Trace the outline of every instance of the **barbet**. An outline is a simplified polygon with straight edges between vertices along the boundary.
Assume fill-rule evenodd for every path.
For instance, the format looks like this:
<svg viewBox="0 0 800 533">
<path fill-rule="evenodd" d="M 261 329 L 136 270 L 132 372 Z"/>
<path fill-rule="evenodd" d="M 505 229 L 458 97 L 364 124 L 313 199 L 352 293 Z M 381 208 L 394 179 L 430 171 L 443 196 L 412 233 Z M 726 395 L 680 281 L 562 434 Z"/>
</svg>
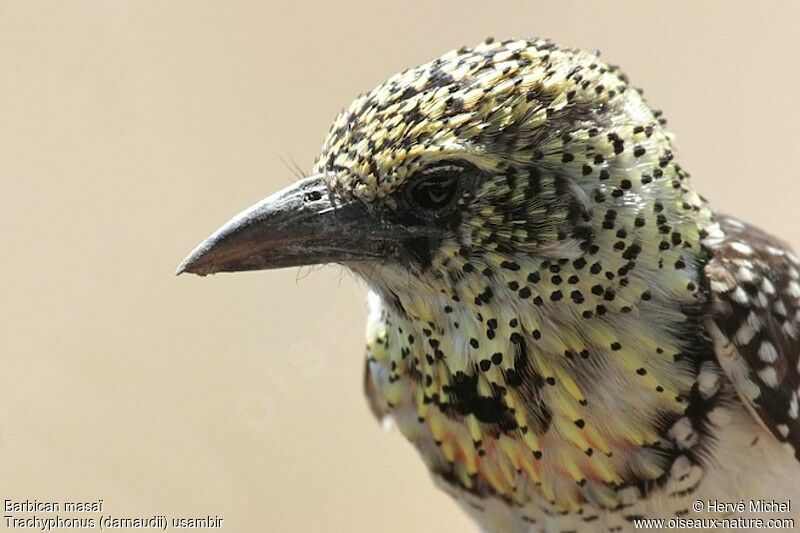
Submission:
<svg viewBox="0 0 800 533">
<path fill-rule="evenodd" d="M 454 496 L 485 529 L 496 531 L 618 530 L 632 528 L 638 518 L 796 517 L 795 511 L 766 513 L 768 505 L 800 493 L 798 400 L 800 340 L 800 261 L 784 243 L 739 220 L 716 213 L 694 189 L 674 157 L 672 139 L 659 112 L 652 111 L 619 68 L 602 63 L 597 55 L 539 40 L 487 41 L 473 48 L 463 48 L 396 75 L 356 101 L 334 121 L 312 174 L 239 214 L 198 247 L 178 270 L 201 275 L 322 263 L 341 263 L 369 286 L 365 387 L 371 408 L 379 419 L 391 418 L 419 452 L 439 486 Z M 713 503 L 742 501 L 747 509 L 731 514 Z"/>
</svg>

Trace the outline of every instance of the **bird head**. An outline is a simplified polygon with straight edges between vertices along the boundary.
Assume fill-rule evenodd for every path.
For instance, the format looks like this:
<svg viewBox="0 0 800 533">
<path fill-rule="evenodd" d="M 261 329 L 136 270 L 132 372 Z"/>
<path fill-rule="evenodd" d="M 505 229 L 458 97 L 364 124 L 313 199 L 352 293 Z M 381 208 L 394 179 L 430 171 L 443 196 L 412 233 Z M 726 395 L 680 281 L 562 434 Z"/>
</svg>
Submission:
<svg viewBox="0 0 800 533">
<path fill-rule="evenodd" d="M 592 445 L 603 451 L 604 483 L 657 478 L 669 467 L 659 447 L 660 425 L 683 413 L 695 371 L 683 355 L 702 345 L 691 333 L 683 335 L 704 300 L 697 278 L 703 252 L 700 220 L 709 220 L 710 210 L 688 184 L 685 173 L 673 159 L 671 140 L 662 121 L 616 67 L 602 63 L 594 53 L 559 48 L 547 40 L 491 42 L 455 51 L 397 75 L 357 99 L 334 121 L 312 175 L 245 210 L 199 246 L 178 270 L 199 274 L 340 262 L 366 280 L 371 289 L 366 352 L 385 383 L 418 383 L 414 386 L 382 387 L 386 406 L 416 404 L 419 422 L 430 416 L 432 434 L 443 430 L 444 418 L 472 416 L 472 441 L 482 442 L 481 426 L 492 434 L 518 430 L 542 466 L 543 494 L 568 509 L 578 505 L 582 483 L 597 472 Z M 418 425 L 401 425 L 401 430 L 414 441 Z M 606 484 L 591 488 L 605 494 Z"/>
<path fill-rule="evenodd" d="M 602 63 L 594 53 L 560 48 L 546 40 L 494 42 L 489 40 L 475 47 L 452 51 L 432 61 L 395 75 L 373 90 L 360 96 L 334 120 L 312 174 L 240 213 L 199 246 L 178 269 L 201 275 L 225 271 L 255 270 L 323 263 L 341 263 L 362 275 L 383 292 L 448 293 L 447 287 L 471 272 L 485 272 L 547 261 L 568 261 L 598 251 L 594 241 L 611 214 L 632 224 L 637 216 L 653 217 L 651 206 L 658 199 L 674 199 L 686 192 L 679 168 L 677 186 L 664 176 L 663 168 L 671 161 L 671 142 L 657 113 L 652 112 L 618 68 Z"/>
</svg>

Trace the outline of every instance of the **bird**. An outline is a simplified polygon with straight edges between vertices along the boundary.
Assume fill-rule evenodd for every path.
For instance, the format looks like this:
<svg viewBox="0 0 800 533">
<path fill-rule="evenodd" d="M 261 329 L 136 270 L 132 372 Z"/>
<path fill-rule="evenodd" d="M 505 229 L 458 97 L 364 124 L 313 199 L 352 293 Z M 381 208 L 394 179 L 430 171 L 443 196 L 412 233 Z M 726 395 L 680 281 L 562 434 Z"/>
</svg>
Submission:
<svg viewBox="0 0 800 533">
<path fill-rule="evenodd" d="M 177 270 L 200 275 L 331 263 L 341 265 L 366 284 L 368 309 L 363 386 L 372 412 L 380 421 L 391 421 L 419 453 L 438 487 L 450 494 L 484 531 L 623 531 L 642 526 L 642 520 L 660 519 L 656 526 L 753 527 L 756 520 L 800 518 L 789 499 L 800 492 L 800 427 L 798 409 L 800 338 L 800 260 L 786 243 L 752 225 L 717 211 L 697 190 L 676 157 L 674 139 L 661 112 L 652 108 L 619 67 L 601 61 L 598 53 L 560 46 L 549 39 L 484 40 L 395 75 L 359 97 L 334 120 L 311 174 L 244 210 L 199 245 Z"/>
</svg>

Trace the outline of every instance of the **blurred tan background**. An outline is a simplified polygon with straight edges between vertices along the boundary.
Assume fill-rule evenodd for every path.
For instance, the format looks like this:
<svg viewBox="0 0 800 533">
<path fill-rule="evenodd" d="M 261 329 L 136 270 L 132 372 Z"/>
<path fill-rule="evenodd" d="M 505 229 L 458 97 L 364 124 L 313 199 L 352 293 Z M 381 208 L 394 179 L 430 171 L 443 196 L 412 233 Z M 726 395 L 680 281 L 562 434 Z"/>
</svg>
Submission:
<svg viewBox="0 0 800 533">
<path fill-rule="evenodd" d="M 0 499 L 105 500 L 105 511 L 116 516 L 222 516 L 226 531 L 458 531 L 472 528 L 448 497 L 434 489 L 414 451 L 395 431 L 385 435 L 370 415 L 361 394 L 364 288 L 339 267 L 196 278 L 172 276 L 176 264 L 204 237 L 234 213 L 294 179 L 285 159 L 308 170 L 332 118 L 354 97 L 395 72 L 492 34 L 499 38 L 545 35 L 567 45 L 602 49 L 604 59 L 620 64 L 656 108 L 664 109 L 681 151 L 679 157 L 701 191 L 721 209 L 738 214 L 800 246 L 798 191 L 800 51 L 800 4 L 793 2 L 401 2 L 54 2 L 0 0 L 0 180 L 2 237 L 0 271 Z"/>
</svg>

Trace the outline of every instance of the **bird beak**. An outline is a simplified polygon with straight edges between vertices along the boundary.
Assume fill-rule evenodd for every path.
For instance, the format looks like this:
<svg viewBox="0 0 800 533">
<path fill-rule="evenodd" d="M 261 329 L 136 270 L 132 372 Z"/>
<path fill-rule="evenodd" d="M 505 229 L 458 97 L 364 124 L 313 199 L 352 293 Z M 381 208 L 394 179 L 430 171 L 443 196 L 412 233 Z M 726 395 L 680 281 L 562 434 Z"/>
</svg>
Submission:
<svg viewBox="0 0 800 533">
<path fill-rule="evenodd" d="M 203 276 L 212 273 L 272 269 L 313 264 L 354 262 L 390 256 L 396 252 L 397 229 L 372 214 L 366 204 L 358 199 L 342 200 L 330 190 L 323 175 L 316 175 L 301 180 L 252 206 L 234 217 L 198 246 L 177 269 L 177 274 L 187 272 Z"/>
</svg>

